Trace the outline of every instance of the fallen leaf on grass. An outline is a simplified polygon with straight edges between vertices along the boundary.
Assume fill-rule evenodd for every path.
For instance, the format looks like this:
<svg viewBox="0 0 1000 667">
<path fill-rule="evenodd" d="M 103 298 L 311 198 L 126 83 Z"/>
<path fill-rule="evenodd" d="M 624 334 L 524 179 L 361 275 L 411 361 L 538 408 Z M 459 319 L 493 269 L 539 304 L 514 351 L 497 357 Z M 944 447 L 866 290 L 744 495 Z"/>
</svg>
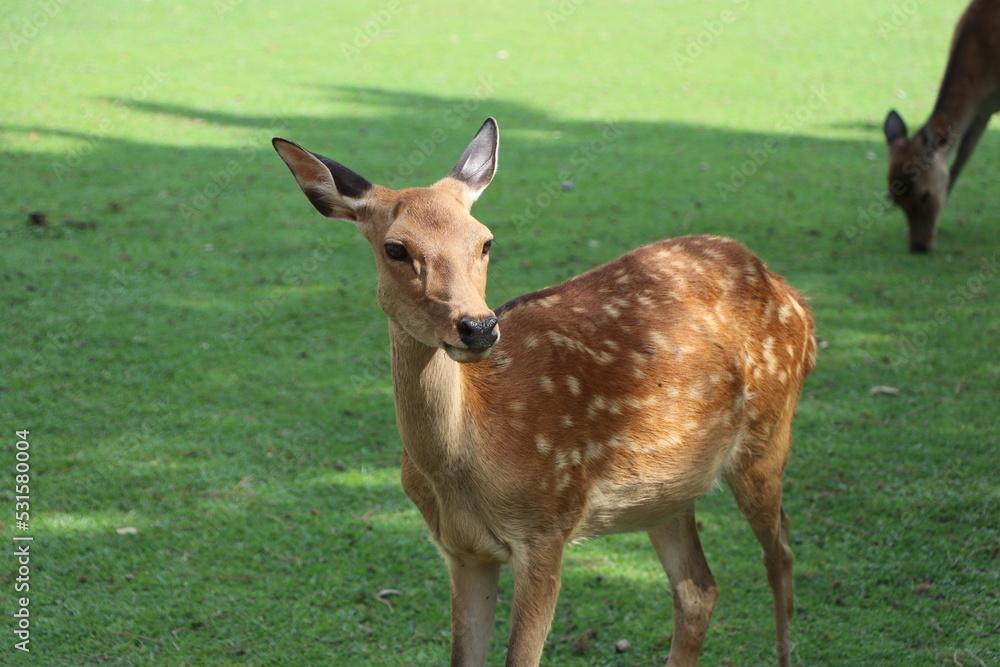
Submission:
<svg viewBox="0 0 1000 667">
<path fill-rule="evenodd" d="M 872 396 L 897 396 L 900 392 L 897 388 L 884 385 L 877 385 L 870 388 L 868 393 Z"/>
<path fill-rule="evenodd" d="M 584 653 L 589 649 L 592 642 L 597 635 L 596 630 L 591 629 L 587 629 L 572 641 L 570 645 L 570 651 L 575 654 Z"/>
<path fill-rule="evenodd" d="M 402 595 L 401 591 L 393 589 L 384 589 L 375 595 L 375 599 L 388 607 L 391 613 L 394 613 L 394 608 L 389 600 L 384 596 L 393 595 Z"/>
<path fill-rule="evenodd" d="M 116 529 L 116 533 L 121 535 L 130 534 L 137 534 L 138 530 L 136 527 L 124 527 Z"/>
</svg>

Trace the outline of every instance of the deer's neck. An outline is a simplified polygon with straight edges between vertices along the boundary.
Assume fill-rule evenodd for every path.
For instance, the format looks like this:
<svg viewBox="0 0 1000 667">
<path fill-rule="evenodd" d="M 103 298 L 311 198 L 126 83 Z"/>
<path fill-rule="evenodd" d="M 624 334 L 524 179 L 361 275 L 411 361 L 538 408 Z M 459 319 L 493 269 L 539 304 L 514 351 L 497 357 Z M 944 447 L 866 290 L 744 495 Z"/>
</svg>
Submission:
<svg viewBox="0 0 1000 667">
<path fill-rule="evenodd" d="M 966 16 L 965 26 L 956 37 L 952 46 L 948 63 L 931 116 L 943 114 L 949 124 L 949 136 L 945 148 L 946 153 L 951 151 L 972 124 L 977 116 L 990 115 L 1000 110 L 1000 74 L 992 62 L 976 62 L 975 52 L 970 51 L 970 42 L 974 41 L 971 24 Z"/>
<path fill-rule="evenodd" d="M 451 359 L 443 350 L 429 347 L 417 341 L 390 320 L 391 367 L 398 428 L 408 455 L 425 475 L 444 468 L 451 468 L 460 461 L 467 462 L 472 453 L 473 440 L 469 430 L 460 364 Z"/>
</svg>

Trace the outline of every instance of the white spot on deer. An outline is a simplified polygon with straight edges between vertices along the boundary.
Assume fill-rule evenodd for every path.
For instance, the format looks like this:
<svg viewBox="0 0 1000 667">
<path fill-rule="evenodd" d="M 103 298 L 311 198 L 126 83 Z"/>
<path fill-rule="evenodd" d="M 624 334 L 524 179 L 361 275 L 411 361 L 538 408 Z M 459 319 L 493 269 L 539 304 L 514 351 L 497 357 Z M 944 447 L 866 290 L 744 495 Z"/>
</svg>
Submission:
<svg viewBox="0 0 1000 667">
<path fill-rule="evenodd" d="M 586 348 L 587 352 L 599 363 L 604 364 L 609 364 L 615 360 L 615 355 L 604 351 L 596 351 Z"/>
<path fill-rule="evenodd" d="M 556 454 L 555 458 L 554 463 L 556 469 L 560 470 L 564 469 L 567 465 L 567 452 L 561 451 Z"/>
<path fill-rule="evenodd" d="M 778 313 L 779 321 L 784 324 L 790 317 L 792 313 L 792 307 L 787 303 L 785 303 L 780 306 Z"/>
<path fill-rule="evenodd" d="M 631 358 L 634 365 L 639 366 L 646 366 L 654 357 L 654 353 L 647 350 L 642 351 L 631 351 Z"/>
<path fill-rule="evenodd" d="M 582 392 L 580 382 L 575 376 L 569 375 L 565 378 L 567 385 L 568 389 L 570 393 L 575 396 L 579 396 Z"/>
<path fill-rule="evenodd" d="M 539 384 L 545 392 L 550 393 L 555 393 L 556 389 L 555 384 L 552 379 L 546 376 L 541 376 L 539 379 Z"/>
<path fill-rule="evenodd" d="M 562 491 L 569 485 L 571 481 L 571 477 L 569 473 L 565 472 L 562 476 L 555 490 L 557 493 Z"/>
<path fill-rule="evenodd" d="M 667 340 L 661 333 L 654 331 L 649 334 L 649 340 L 652 345 L 659 348 L 666 348 L 668 344 Z"/>
<path fill-rule="evenodd" d="M 530 349 L 536 347 L 540 342 L 537 336 L 532 334 L 528 336 L 525 340 L 525 347 Z"/>
<path fill-rule="evenodd" d="M 567 428 L 571 428 L 573 426 L 574 422 L 572 415 L 567 414 L 562 417 L 560 421 L 563 427 Z"/>
<path fill-rule="evenodd" d="M 646 401 L 642 401 L 633 397 L 629 397 L 623 401 L 626 406 L 633 410 L 640 410 L 646 407 Z"/>
<path fill-rule="evenodd" d="M 611 436 L 608 441 L 603 446 L 608 449 L 618 448 L 623 446 L 627 444 L 626 439 L 621 436 L 616 434 Z"/>
<path fill-rule="evenodd" d="M 667 449 L 679 447 L 683 444 L 683 439 L 679 433 L 671 433 L 662 438 L 659 444 L 661 448 L 665 448 Z"/>
<path fill-rule="evenodd" d="M 721 300 L 716 303 L 714 310 L 715 315 L 717 319 L 720 324 L 725 325 L 727 321 L 726 313 L 722 302 Z"/>
<path fill-rule="evenodd" d="M 588 418 L 593 418 L 598 412 L 606 410 L 608 405 L 606 399 L 598 394 L 591 401 L 587 408 L 587 414 Z"/>
<path fill-rule="evenodd" d="M 540 306 L 545 308 L 549 308 L 559 303 L 562 299 L 561 295 L 557 294 L 554 294 L 547 297 L 537 300 L 536 303 Z"/>
<path fill-rule="evenodd" d="M 571 463 L 573 467 L 577 467 L 581 464 L 582 456 L 581 452 L 579 450 L 575 450 L 570 453 L 569 458 Z"/>
<path fill-rule="evenodd" d="M 774 337 L 767 337 L 762 343 L 762 356 L 767 368 L 767 373 L 773 375 L 777 372 L 778 364 L 778 360 L 773 350 L 775 342 Z"/>
<path fill-rule="evenodd" d="M 511 365 L 513 360 L 510 356 L 502 354 L 495 354 L 492 355 L 491 359 L 497 370 L 504 371 Z"/>
<path fill-rule="evenodd" d="M 685 258 L 686 259 L 678 258 L 670 258 L 664 264 L 675 273 L 683 275 L 689 271 L 694 269 L 694 263 Z"/>
<path fill-rule="evenodd" d="M 558 332 L 550 331 L 545 336 L 555 345 L 567 348 L 574 351 L 590 355 L 593 359 L 599 363 L 604 364 L 610 363 L 615 360 L 615 356 L 605 351 L 596 351 L 588 347 L 581 342 Z"/>
<path fill-rule="evenodd" d="M 613 305 L 609 303 L 604 305 L 603 308 L 604 311 L 613 318 L 618 318 L 620 315 L 620 310 Z"/>
<path fill-rule="evenodd" d="M 770 326 L 774 318 L 776 306 L 774 299 L 769 299 L 761 316 L 760 322 L 765 326 Z"/>
<path fill-rule="evenodd" d="M 535 442 L 536 447 L 540 453 L 544 454 L 548 454 L 552 449 L 552 443 L 542 435 L 536 435 Z"/>
<path fill-rule="evenodd" d="M 602 444 L 592 440 L 588 440 L 583 454 L 584 460 L 589 462 L 601 457 L 604 453 L 606 447 Z"/>
</svg>

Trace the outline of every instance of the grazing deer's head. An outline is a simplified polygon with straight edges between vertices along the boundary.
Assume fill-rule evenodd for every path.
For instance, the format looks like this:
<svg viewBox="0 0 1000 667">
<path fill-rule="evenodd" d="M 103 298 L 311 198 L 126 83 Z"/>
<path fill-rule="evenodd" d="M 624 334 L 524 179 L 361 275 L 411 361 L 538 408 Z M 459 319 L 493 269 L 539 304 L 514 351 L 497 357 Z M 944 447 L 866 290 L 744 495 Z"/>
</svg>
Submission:
<svg viewBox="0 0 1000 667">
<path fill-rule="evenodd" d="M 473 362 L 486 358 L 499 337 L 497 318 L 485 303 L 486 275 L 492 236 L 488 228 L 471 216 L 470 208 L 493 178 L 497 167 L 498 127 L 492 117 L 484 123 L 449 175 L 427 188 L 391 189 L 371 183 L 339 163 L 308 151 L 285 139 L 275 138 L 272 143 L 315 208 L 327 218 L 354 221 L 374 250 L 378 275 L 378 302 L 388 317 L 414 339 L 430 347 L 441 348 L 457 362 Z"/>
<path fill-rule="evenodd" d="M 947 161 L 949 136 L 948 122 L 943 114 L 935 114 L 926 125 L 912 137 L 908 138 L 906 125 L 896 111 L 890 111 L 884 125 L 884 131 L 889 150 L 888 197 L 905 212 L 909 226 L 909 247 L 912 252 L 927 252 L 933 249 L 938 218 L 948 196 L 950 179 Z"/>
</svg>

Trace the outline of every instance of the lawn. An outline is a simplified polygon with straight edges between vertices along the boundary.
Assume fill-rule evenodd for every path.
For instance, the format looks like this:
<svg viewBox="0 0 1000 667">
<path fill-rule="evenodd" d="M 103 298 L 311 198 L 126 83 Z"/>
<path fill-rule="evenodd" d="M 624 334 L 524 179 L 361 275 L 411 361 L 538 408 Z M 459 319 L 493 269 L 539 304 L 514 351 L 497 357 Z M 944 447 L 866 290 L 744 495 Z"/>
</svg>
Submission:
<svg viewBox="0 0 1000 667">
<path fill-rule="evenodd" d="M 492 306 L 584 271 L 642 243 L 692 232 L 737 237 L 811 298 L 821 341 L 819 365 L 804 389 L 784 488 L 796 555 L 795 665 L 1000 665 L 998 461 L 1000 434 L 999 131 L 988 130 L 945 209 L 934 254 L 907 253 L 904 217 L 887 206 L 882 121 L 891 107 L 917 128 L 933 106 L 960 2 L 624 2 L 456 3 L 221 0 L 210 2 L 7 2 L 0 10 L 0 336 L 0 555 L 1 663 L 33 665 L 446 665 L 449 645 L 447 572 L 399 483 L 400 445 L 393 416 L 385 318 L 376 305 L 370 249 L 350 223 L 322 220 L 308 204 L 269 144 L 282 135 L 388 186 L 425 185 L 447 173 L 486 116 L 495 116 L 501 130 L 500 171 L 473 211 L 496 234 L 488 300 Z M 670 649 L 670 599 L 665 577 L 644 534 L 599 539 L 569 548 L 545 665 L 661 665 Z M 699 503 L 702 543 L 722 591 L 700 665 L 773 665 L 771 600 L 755 541 L 727 491 Z M 511 587 L 505 574 L 490 665 L 502 663 Z"/>
</svg>

